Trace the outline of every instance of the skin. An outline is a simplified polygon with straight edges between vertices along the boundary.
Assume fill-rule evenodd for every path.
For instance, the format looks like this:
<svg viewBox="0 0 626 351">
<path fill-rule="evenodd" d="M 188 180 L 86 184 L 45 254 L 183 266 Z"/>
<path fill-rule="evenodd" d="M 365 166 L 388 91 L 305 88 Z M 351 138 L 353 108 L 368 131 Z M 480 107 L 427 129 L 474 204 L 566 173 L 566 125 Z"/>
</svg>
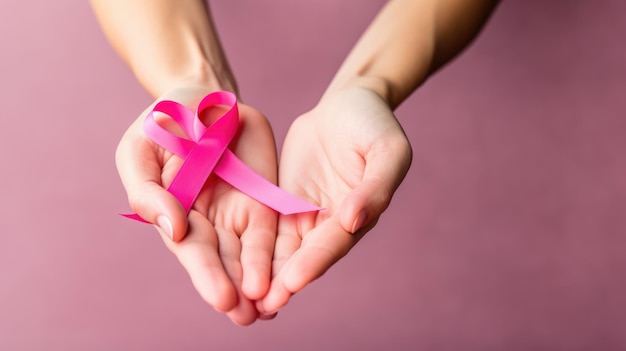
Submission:
<svg viewBox="0 0 626 351">
<path fill-rule="evenodd" d="M 280 185 L 287 190 L 320 204 L 327 209 L 318 213 L 281 216 L 279 224 L 273 266 L 275 274 L 269 294 L 256 305 L 261 312 L 268 313 L 276 311 L 287 303 L 289 297 L 323 274 L 328 268 L 346 254 L 373 225 L 388 205 L 393 193 L 408 171 L 412 156 L 410 145 L 401 127 L 389 108 L 381 98 L 370 90 L 362 88 L 352 88 L 333 94 L 322 104 L 297 119 L 291 127 L 286 138 L 280 164 Z"/>
<path fill-rule="evenodd" d="M 498 3 L 494 0 L 390 0 L 359 40 L 314 108 L 295 119 L 286 137 L 278 168 L 274 140 L 268 121 L 260 112 L 244 104 L 240 104 L 241 132 L 229 147 L 247 164 L 271 182 L 280 179 L 279 186 L 326 209 L 320 212 L 280 216 L 232 188 L 217 177 L 210 178 L 189 215 L 165 189 L 182 161 L 156 146 L 141 131 L 141 123 L 150 107 L 131 125 L 120 141 L 116 155 L 117 167 L 133 210 L 155 225 L 167 247 L 175 254 L 188 273 L 195 287 L 206 302 L 238 324 L 247 325 L 258 319 L 271 319 L 290 298 L 320 276 L 347 253 L 374 226 L 408 171 L 412 156 L 411 146 L 392 111 L 434 72 L 453 58 L 476 36 Z M 91 0 L 94 10 L 108 39 L 142 84 L 156 99 L 172 99 L 193 108 L 204 95 L 214 90 L 227 90 L 237 93 L 237 86 L 221 46 L 207 5 L 199 0 Z"/>
<path fill-rule="evenodd" d="M 288 303 L 289 298 L 319 277 L 336 262 L 348 253 L 361 237 L 375 225 L 408 171 L 412 156 L 411 145 L 392 111 L 433 73 L 461 51 L 477 34 L 498 1 L 476 0 L 397 0 L 387 3 L 360 39 L 342 65 L 316 107 L 296 119 L 287 134 L 279 167 L 280 186 L 297 195 L 306 197 L 328 209 L 315 215 L 306 214 L 280 218 L 273 262 L 273 278 L 269 293 L 256 304 L 260 313 L 273 313 Z"/>
<path fill-rule="evenodd" d="M 258 314 L 253 301 L 264 296 L 269 288 L 272 253 L 277 225 L 277 214 L 229 185 L 216 176 L 210 176 L 188 216 L 173 195 L 165 190 L 182 164 L 182 159 L 155 145 L 143 132 L 142 124 L 148 109 L 127 130 L 119 144 L 116 155 L 117 167 L 133 210 L 156 225 L 166 245 L 187 271 L 196 289 L 204 300 L 220 312 L 224 312 L 237 324 L 246 325 L 256 321 Z M 259 111 L 240 103 L 240 127 L 232 149 L 245 163 L 267 179 L 276 181 L 276 154 L 271 129 L 264 116 Z M 162 99 L 175 100 L 192 109 L 207 92 L 203 87 L 173 89 L 163 95 Z M 170 231 L 169 225 L 159 222 L 158 216 L 167 216 L 176 225 L 185 227 L 185 231 L 179 229 Z"/>
</svg>

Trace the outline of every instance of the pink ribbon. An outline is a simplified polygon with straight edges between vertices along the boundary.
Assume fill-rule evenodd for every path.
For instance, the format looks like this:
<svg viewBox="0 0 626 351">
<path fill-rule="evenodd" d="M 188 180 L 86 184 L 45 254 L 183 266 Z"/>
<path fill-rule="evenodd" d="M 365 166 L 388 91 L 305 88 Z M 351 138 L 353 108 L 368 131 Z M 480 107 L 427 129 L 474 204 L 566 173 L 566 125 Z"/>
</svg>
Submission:
<svg viewBox="0 0 626 351">
<path fill-rule="evenodd" d="M 283 190 L 259 175 L 242 162 L 228 147 L 236 133 L 239 121 L 236 96 L 232 93 L 221 91 L 212 93 L 202 99 L 195 114 L 184 106 L 176 102 L 167 100 L 160 101 L 147 116 L 143 125 L 144 131 L 150 139 L 165 149 L 184 159 L 183 163 L 167 190 L 178 199 L 188 213 L 209 176 L 212 172 L 235 188 L 267 206 L 284 215 L 321 210 L 321 208 L 311 204 Z M 178 137 L 158 124 L 154 118 L 154 112 L 160 112 L 168 115 L 182 128 L 187 138 Z M 201 122 L 199 116 L 205 110 L 218 105 L 224 105 L 229 108 L 227 112 L 208 127 Z M 142 222 L 149 223 L 137 214 L 123 214 L 121 215 Z"/>
</svg>

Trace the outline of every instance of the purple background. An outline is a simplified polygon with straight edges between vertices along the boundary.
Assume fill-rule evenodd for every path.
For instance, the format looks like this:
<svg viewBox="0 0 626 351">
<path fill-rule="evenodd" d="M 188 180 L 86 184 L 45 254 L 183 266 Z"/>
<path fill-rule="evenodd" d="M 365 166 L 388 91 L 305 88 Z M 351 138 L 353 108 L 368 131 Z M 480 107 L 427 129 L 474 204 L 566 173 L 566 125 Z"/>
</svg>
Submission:
<svg viewBox="0 0 626 351">
<path fill-rule="evenodd" d="M 182 269 L 151 229 L 115 215 L 129 208 L 114 168 L 113 151 L 123 130 L 151 101 L 105 41 L 86 1 L 49 1 L 10 2 L 0 13 L 1 50 L 0 205 L 0 350 L 539 350 L 617 350 L 626 348 L 626 126 L 626 1 L 505 1 L 476 44 L 424 86 L 396 111 L 414 147 L 413 167 L 378 226 L 330 272 L 293 299 L 276 320 L 239 328 L 200 300 Z M 292 118 L 312 107 L 353 43 L 380 7 L 383 1 L 213 1 L 214 14 L 246 101 L 270 116 L 280 144 Z"/>
</svg>

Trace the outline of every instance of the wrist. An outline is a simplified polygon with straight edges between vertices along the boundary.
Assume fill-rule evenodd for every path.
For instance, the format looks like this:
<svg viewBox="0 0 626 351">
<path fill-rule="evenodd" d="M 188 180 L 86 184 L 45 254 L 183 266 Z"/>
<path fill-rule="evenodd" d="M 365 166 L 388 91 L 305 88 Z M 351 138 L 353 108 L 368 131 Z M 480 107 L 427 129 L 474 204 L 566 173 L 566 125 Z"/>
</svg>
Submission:
<svg viewBox="0 0 626 351">
<path fill-rule="evenodd" d="M 137 78 L 144 87 L 155 99 L 164 93 L 173 89 L 188 87 L 200 87 L 205 88 L 208 92 L 222 90 L 229 91 L 238 95 L 238 90 L 236 82 L 229 68 L 219 67 L 213 66 L 206 62 L 186 65 L 182 67 L 165 70 L 161 69 L 159 74 L 149 74 L 136 71 Z"/>
<path fill-rule="evenodd" d="M 323 101 L 329 97 L 346 90 L 357 89 L 365 89 L 373 92 L 381 98 L 389 108 L 393 109 L 394 106 L 393 101 L 393 88 L 390 82 L 380 77 L 365 75 L 360 75 L 338 81 L 333 81 L 323 95 L 321 101 Z"/>
</svg>

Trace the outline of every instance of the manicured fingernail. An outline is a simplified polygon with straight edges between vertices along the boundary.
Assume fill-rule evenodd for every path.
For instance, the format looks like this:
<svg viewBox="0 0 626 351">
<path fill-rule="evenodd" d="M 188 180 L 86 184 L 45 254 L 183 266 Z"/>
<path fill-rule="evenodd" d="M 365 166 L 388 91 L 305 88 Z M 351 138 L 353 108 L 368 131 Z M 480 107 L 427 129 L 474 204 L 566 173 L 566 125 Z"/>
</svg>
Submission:
<svg viewBox="0 0 626 351">
<path fill-rule="evenodd" d="M 157 223 L 160 228 L 161 228 L 170 239 L 173 239 L 173 228 L 171 222 L 166 216 L 162 215 L 157 218 Z"/>
<path fill-rule="evenodd" d="M 355 233 L 362 227 L 365 222 L 367 218 L 367 211 L 366 209 L 362 209 L 359 213 L 352 226 L 352 228 L 351 233 Z"/>
</svg>

